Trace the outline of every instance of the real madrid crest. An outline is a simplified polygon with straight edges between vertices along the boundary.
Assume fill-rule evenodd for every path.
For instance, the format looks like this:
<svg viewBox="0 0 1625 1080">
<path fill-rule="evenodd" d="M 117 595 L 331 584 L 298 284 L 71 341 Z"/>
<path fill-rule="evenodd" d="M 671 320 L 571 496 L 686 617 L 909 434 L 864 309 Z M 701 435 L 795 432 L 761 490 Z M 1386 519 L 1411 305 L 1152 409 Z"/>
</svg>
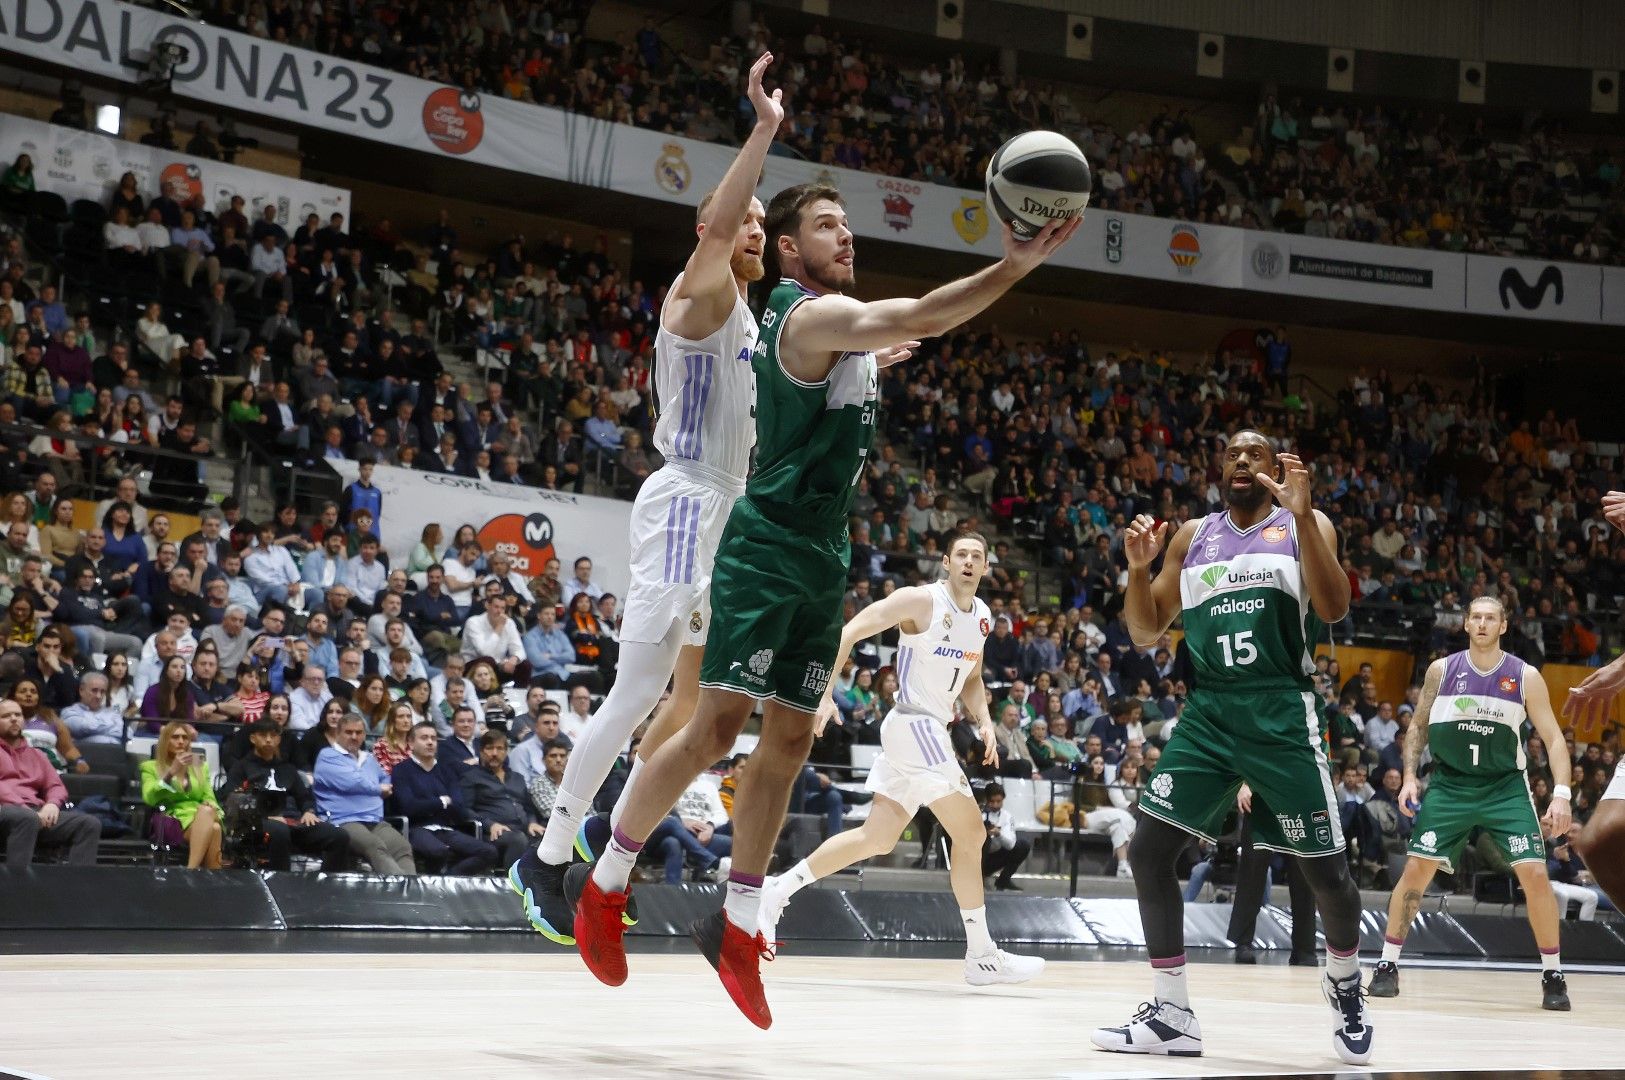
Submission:
<svg viewBox="0 0 1625 1080">
<path fill-rule="evenodd" d="M 692 612 L 689 622 L 689 627 L 692 633 L 698 633 L 702 630 L 703 622 L 700 612 L 696 610 Z"/>
<path fill-rule="evenodd" d="M 945 613 L 943 619 L 943 625 L 945 630 L 951 630 L 953 624 L 952 613 Z"/>
<path fill-rule="evenodd" d="M 654 174 L 657 185 L 664 190 L 672 194 L 681 194 L 689 188 L 692 176 L 691 169 L 684 156 L 684 148 L 678 143 L 665 143 L 660 157 L 655 161 Z"/>
</svg>

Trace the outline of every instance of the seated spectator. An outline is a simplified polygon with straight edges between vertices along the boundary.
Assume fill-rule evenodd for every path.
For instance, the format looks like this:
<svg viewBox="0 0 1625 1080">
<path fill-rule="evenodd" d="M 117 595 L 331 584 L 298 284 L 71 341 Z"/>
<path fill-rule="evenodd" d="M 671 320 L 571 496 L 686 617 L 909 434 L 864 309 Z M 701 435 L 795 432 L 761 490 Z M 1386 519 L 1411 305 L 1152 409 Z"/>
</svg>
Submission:
<svg viewBox="0 0 1625 1080">
<path fill-rule="evenodd" d="M 545 688 L 562 688 L 571 676 L 576 659 L 576 650 L 565 630 L 558 625 L 555 610 L 551 604 L 537 603 L 536 608 L 536 624 L 522 637 L 521 643 L 534 678 L 538 679 Z"/>
<path fill-rule="evenodd" d="M 188 868 L 221 869 L 222 811 L 215 795 L 204 754 L 191 751 L 197 731 L 185 720 L 171 719 L 163 727 L 158 737 L 154 759 L 140 763 L 141 792 L 144 803 L 178 821 L 188 844 Z"/>
<path fill-rule="evenodd" d="M 458 705 L 450 710 L 450 734 L 440 741 L 437 751 L 437 760 L 451 765 L 459 775 L 466 769 L 477 766 L 480 760 L 478 723 L 473 709 L 465 705 Z M 454 694 L 460 690 L 456 683 L 446 688 Z"/>
<path fill-rule="evenodd" d="M 437 760 L 439 738 L 432 724 L 418 723 L 411 732 L 411 756 L 396 767 L 391 776 L 395 791 L 395 802 L 407 816 L 411 826 L 409 838 L 414 854 L 454 875 L 473 875 L 491 872 L 499 855 L 495 845 L 458 830 L 473 822 L 461 798 L 460 775 L 451 763 Z"/>
<path fill-rule="evenodd" d="M 186 660 L 181 655 L 171 655 L 163 664 L 159 677 L 144 693 L 141 709 L 141 716 L 148 719 L 165 721 L 192 720 L 194 716 L 194 689 L 190 679 Z"/>
<path fill-rule="evenodd" d="M 82 653 L 139 655 L 143 640 L 133 632 L 145 629 L 139 600 L 131 595 L 111 600 L 98 582 L 95 568 L 87 563 L 80 563 L 61 595 L 57 613 L 58 620 L 68 625 Z"/>
<path fill-rule="evenodd" d="M 23 711 L 15 701 L 0 700 L 0 830 L 5 836 L 6 865 L 16 870 L 31 864 L 39 844 L 68 847 L 65 860 L 70 865 L 93 865 L 96 860 L 101 828 L 95 817 L 64 809 L 68 802 L 68 793 L 46 756 L 27 741 L 23 734 Z"/>
<path fill-rule="evenodd" d="M 1108 836 L 1117 862 L 1117 877 L 1124 878 L 1131 876 L 1128 858 L 1128 844 L 1135 830 L 1135 820 L 1131 813 L 1115 806 L 1109 792 L 1104 759 L 1098 753 L 1089 758 L 1079 773 L 1079 782 L 1075 787 L 1079 800 L 1074 811 L 1083 815 L 1082 830 L 1088 833 Z"/>
<path fill-rule="evenodd" d="M 327 678 L 325 670 L 315 664 L 302 664 L 299 670 L 298 683 L 288 691 L 291 710 L 289 729 L 296 732 L 304 732 L 319 724 L 324 710 L 333 697 L 327 685 Z"/>
<path fill-rule="evenodd" d="M 982 876 L 997 875 L 993 886 L 1000 891 L 1020 891 L 1020 887 L 1014 883 L 1013 877 L 1030 852 L 1030 842 L 1018 835 L 1011 815 L 1004 807 L 1005 791 L 998 783 L 987 785 L 983 795 L 983 818 L 987 832 L 987 840 L 982 853 Z"/>
<path fill-rule="evenodd" d="M 517 626 L 507 615 L 507 597 L 499 593 L 486 599 L 484 613 L 470 617 L 463 628 L 461 652 L 466 661 L 482 657 L 490 660 L 501 674 L 503 683 L 528 682 L 530 669 Z"/>
<path fill-rule="evenodd" d="M 550 739 L 542 741 L 539 733 L 534 740 L 539 748 L 543 769 L 530 778 L 527 788 L 532 807 L 539 820 L 545 824 L 551 816 L 568 762 L 570 748 L 558 740 Z M 554 717 L 551 723 L 556 730 L 558 720 Z"/>
<path fill-rule="evenodd" d="M 340 726 L 343 719 L 351 713 L 344 702 L 338 699 L 330 699 L 322 708 L 319 722 L 301 734 L 290 756 L 292 763 L 298 768 L 308 771 L 312 769 L 321 751 L 327 747 L 340 745 Z"/>
<path fill-rule="evenodd" d="M 352 853 L 367 862 L 375 874 L 414 876 L 418 873 L 409 844 L 384 818 L 384 801 L 395 791 L 389 775 L 376 758 L 361 751 L 366 726 L 359 716 L 347 716 L 340 727 L 340 745 L 325 747 L 317 757 L 312 784 L 318 815 L 345 831 Z"/>
<path fill-rule="evenodd" d="M 383 733 L 374 744 L 372 751 L 387 776 L 391 775 L 395 767 L 410 755 L 410 732 L 415 723 L 412 706 L 404 701 L 395 701 L 389 706 L 388 715 Z"/>
<path fill-rule="evenodd" d="M 80 700 L 67 707 L 60 715 L 61 721 L 68 729 L 77 745 L 123 745 L 125 721 L 123 711 L 108 702 L 108 677 L 100 672 L 91 672 L 81 677 L 79 685 Z"/>
<path fill-rule="evenodd" d="M 308 587 L 303 581 L 286 545 L 275 543 L 275 525 L 269 522 L 261 525 L 258 531 L 259 544 L 247 552 L 242 565 L 250 580 L 256 600 L 262 605 L 271 602 L 286 604 L 296 610 L 313 609 L 306 591 Z"/>
<path fill-rule="evenodd" d="M 344 830 L 319 818 L 314 796 L 296 767 L 280 757 L 282 729 L 272 720 L 261 720 L 247 726 L 253 754 L 237 761 L 227 774 L 226 791 L 259 791 L 265 816 L 261 822 L 266 844 L 266 864 L 270 870 L 289 871 L 292 851 L 320 856 L 322 872 L 341 872 L 349 868 L 349 840 Z"/>
<path fill-rule="evenodd" d="M 541 819 L 532 806 L 522 778 L 507 766 L 508 738 L 503 732 L 492 730 L 482 734 L 477 742 L 478 764 L 463 771 L 461 783 L 463 801 L 472 816 L 486 825 L 488 839 L 498 847 L 498 866 L 506 866 L 518 859 L 531 839 L 540 837 L 545 830 Z"/>
<path fill-rule="evenodd" d="M 56 768 L 84 773 L 89 771 L 89 765 L 83 759 L 70 731 L 54 709 L 43 702 L 44 684 L 37 676 L 27 675 L 13 683 L 10 699 L 18 704 L 23 714 L 23 735 L 29 743 L 46 754 Z M 41 647 L 47 649 L 52 645 L 50 639 L 42 635 Z"/>
</svg>

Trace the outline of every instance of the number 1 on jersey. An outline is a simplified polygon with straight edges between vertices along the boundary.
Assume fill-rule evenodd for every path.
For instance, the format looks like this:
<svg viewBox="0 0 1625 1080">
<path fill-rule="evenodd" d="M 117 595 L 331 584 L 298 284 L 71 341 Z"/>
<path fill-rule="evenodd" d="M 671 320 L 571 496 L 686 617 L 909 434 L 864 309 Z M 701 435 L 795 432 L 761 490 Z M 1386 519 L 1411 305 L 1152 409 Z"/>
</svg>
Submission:
<svg viewBox="0 0 1625 1080">
<path fill-rule="evenodd" d="M 952 668 L 952 676 L 949 688 L 949 693 L 953 692 L 957 684 L 960 671 L 958 667 Z"/>
<path fill-rule="evenodd" d="M 1249 665 L 1258 658 L 1258 649 L 1250 640 L 1254 631 L 1239 631 L 1232 635 L 1218 635 L 1217 640 L 1224 655 L 1224 662 L 1227 667 Z"/>
</svg>

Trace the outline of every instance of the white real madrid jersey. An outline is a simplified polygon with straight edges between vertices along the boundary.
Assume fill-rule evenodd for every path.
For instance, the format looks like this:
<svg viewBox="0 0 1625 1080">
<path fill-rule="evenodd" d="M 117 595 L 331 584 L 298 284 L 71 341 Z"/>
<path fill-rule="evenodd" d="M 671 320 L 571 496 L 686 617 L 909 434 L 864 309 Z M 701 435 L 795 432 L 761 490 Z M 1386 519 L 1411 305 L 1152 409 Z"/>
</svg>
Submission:
<svg viewBox="0 0 1625 1080">
<path fill-rule="evenodd" d="M 738 297 L 727 319 L 716 332 L 699 341 L 685 340 L 666 329 L 663 315 L 657 335 L 653 377 L 657 398 L 658 418 L 654 436 L 655 446 L 665 459 L 692 462 L 719 471 L 743 484 L 748 474 L 756 434 L 754 418 L 755 379 L 751 358 L 757 339 L 757 324 L 743 297 Z"/>
<path fill-rule="evenodd" d="M 926 587 L 933 598 L 932 620 L 918 634 L 901 634 L 895 663 L 898 680 L 897 707 L 931 716 L 946 725 L 952 722 L 955 703 L 967 679 L 977 673 L 991 623 L 989 607 L 979 598 L 974 598 L 969 612 L 957 608 L 944 581 Z"/>
</svg>

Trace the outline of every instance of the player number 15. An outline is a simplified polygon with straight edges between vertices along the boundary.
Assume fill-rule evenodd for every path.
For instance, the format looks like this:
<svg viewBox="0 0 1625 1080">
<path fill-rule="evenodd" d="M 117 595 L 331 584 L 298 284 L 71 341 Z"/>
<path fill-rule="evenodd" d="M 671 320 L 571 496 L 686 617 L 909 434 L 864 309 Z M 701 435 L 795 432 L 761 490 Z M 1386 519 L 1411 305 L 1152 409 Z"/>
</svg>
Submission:
<svg viewBox="0 0 1625 1080">
<path fill-rule="evenodd" d="M 1223 653 L 1225 666 L 1229 667 L 1249 665 L 1257 659 L 1258 650 L 1251 640 L 1254 631 L 1241 631 L 1231 635 L 1220 635 L 1217 639 Z"/>
</svg>

